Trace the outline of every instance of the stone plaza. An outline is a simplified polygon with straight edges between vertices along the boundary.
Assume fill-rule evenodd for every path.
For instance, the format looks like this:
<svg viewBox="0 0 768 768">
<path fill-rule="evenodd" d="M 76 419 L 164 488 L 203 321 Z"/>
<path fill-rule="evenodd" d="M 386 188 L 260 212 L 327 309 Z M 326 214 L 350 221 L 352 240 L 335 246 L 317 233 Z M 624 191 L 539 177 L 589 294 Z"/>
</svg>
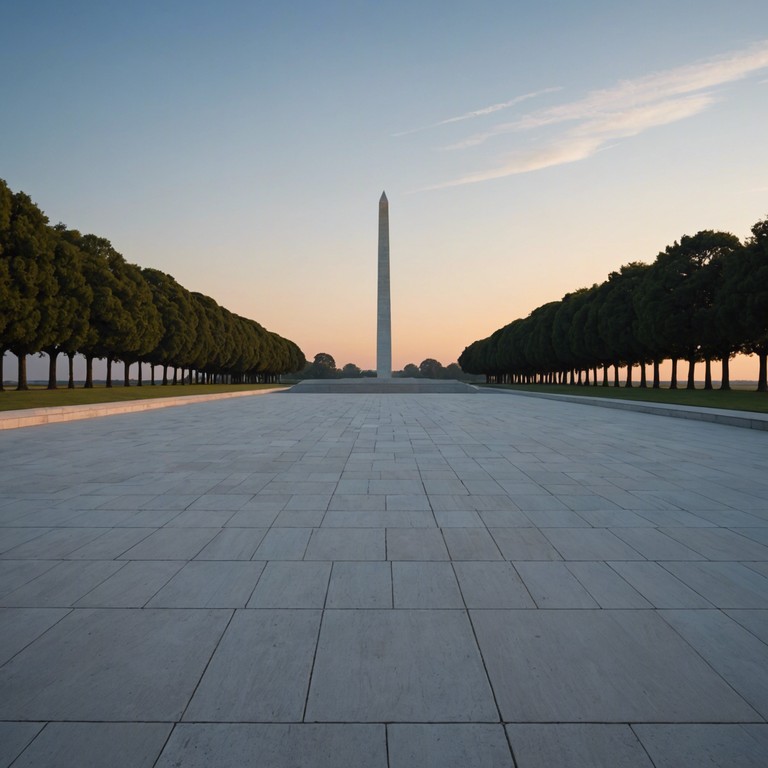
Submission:
<svg viewBox="0 0 768 768">
<path fill-rule="evenodd" d="M 768 435 L 762 431 L 480 390 L 472 394 L 303 394 L 285 392 L 0 432 L 0 766 L 145 766 L 426 768 L 698 768 L 702 766 L 764 767 L 768 761 Z"/>
</svg>

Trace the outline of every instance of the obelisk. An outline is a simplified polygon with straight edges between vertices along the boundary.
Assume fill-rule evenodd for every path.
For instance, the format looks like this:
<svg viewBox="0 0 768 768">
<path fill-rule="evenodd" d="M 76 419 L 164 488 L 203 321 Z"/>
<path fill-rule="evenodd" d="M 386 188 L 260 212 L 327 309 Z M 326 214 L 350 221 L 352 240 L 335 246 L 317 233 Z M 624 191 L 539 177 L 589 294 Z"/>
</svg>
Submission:
<svg viewBox="0 0 768 768">
<path fill-rule="evenodd" d="M 388 199 L 383 191 L 379 203 L 378 275 L 377 330 L 377 378 L 391 379 L 392 375 L 391 329 L 389 245 Z"/>
</svg>

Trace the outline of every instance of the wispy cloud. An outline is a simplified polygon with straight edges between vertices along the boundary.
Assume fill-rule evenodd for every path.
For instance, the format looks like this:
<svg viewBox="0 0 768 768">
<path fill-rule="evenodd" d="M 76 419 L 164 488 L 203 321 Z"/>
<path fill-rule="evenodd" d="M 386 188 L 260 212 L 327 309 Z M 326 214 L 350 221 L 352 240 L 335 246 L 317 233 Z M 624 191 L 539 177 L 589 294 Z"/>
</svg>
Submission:
<svg viewBox="0 0 768 768">
<path fill-rule="evenodd" d="M 520 133 L 561 126 L 560 134 L 533 150 L 517 151 L 505 155 L 494 167 L 424 188 L 436 189 L 474 183 L 532 171 L 585 159 L 607 146 L 608 142 L 638 135 L 650 129 L 692 117 L 704 111 L 718 99 L 715 92 L 718 87 L 744 78 L 768 67 L 768 39 L 745 50 L 631 80 L 623 81 L 611 88 L 592 91 L 581 99 L 531 112 L 517 120 L 498 124 L 443 149 L 462 150 L 478 146 L 492 139 Z"/>
<path fill-rule="evenodd" d="M 444 125 L 460 122 L 492 114 L 502 110 L 507 109 L 520 103 L 537 97 L 543 95 L 561 90 L 561 86 L 548 88 L 518 96 L 510 100 L 468 112 L 458 116 L 448 118 L 422 127 L 411 129 L 393 134 L 393 137 L 400 137 L 424 131 Z"/>
</svg>

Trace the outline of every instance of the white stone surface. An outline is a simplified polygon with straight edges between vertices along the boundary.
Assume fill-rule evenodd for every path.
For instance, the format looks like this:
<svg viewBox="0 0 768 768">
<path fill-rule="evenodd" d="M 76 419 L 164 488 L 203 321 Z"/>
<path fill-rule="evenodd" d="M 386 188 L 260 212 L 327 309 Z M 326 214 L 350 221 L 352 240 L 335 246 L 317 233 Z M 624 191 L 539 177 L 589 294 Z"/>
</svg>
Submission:
<svg viewBox="0 0 768 768">
<path fill-rule="evenodd" d="M 697 421 L 480 392 L 473 395 L 309 394 L 236 399 L 0 433 L 0 764 L 47 765 L 56 753 L 87 767 L 117 749 L 135 764 L 241 766 L 258 753 L 268 765 L 373 766 L 444 765 L 626 767 L 768 764 L 768 505 L 768 446 L 763 432 Z"/>
</svg>

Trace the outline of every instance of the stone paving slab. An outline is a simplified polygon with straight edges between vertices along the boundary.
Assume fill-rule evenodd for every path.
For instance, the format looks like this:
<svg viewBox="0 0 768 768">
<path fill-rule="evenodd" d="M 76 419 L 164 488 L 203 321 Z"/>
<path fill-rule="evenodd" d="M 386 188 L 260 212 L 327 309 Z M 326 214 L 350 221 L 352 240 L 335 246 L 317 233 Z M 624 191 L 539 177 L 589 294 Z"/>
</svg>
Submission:
<svg viewBox="0 0 768 768">
<path fill-rule="evenodd" d="M 474 395 L 284 394 L 207 403 L 0 434 L 0 765 L 197 765 L 242 766 L 259 759 L 269 766 L 574 766 L 765 766 L 768 762 L 768 446 L 764 432 L 690 420 L 673 423 L 654 415 L 478 392 Z"/>
</svg>

